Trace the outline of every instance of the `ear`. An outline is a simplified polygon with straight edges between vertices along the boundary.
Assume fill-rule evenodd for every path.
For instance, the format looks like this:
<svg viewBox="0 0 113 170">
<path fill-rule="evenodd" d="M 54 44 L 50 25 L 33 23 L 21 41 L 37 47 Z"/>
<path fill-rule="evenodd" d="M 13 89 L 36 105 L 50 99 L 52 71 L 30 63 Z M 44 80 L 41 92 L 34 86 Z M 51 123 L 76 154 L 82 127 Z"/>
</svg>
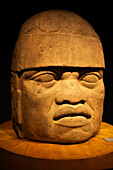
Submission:
<svg viewBox="0 0 113 170">
<path fill-rule="evenodd" d="M 16 133 L 19 138 L 24 138 L 23 132 L 22 131 L 22 117 L 21 102 L 21 90 L 19 86 L 20 82 L 20 80 L 17 74 L 18 73 L 10 73 L 12 74 L 11 81 L 11 99 L 12 111 L 12 115 L 13 127 Z"/>
</svg>

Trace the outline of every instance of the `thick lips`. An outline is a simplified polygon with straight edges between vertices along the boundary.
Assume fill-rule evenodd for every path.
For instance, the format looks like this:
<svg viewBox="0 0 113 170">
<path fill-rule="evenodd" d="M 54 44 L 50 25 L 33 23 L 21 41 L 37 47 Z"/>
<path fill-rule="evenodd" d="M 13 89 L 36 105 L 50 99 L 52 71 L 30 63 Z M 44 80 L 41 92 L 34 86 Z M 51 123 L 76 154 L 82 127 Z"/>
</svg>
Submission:
<svg viewBox="0 0 113 170">
<path fill-rule="evenodd" d="M 90 121 L 91 115 L 91 110 L 82 104 L 79 104 L 75 106 L 65 106 L 64 108 L 64 106 L 55 113 L 54 119 L 54 123 L 62 126 L 71 127 L 76 127 L 83 126 L 89 123 L 91 120 Z"/>
</svg>

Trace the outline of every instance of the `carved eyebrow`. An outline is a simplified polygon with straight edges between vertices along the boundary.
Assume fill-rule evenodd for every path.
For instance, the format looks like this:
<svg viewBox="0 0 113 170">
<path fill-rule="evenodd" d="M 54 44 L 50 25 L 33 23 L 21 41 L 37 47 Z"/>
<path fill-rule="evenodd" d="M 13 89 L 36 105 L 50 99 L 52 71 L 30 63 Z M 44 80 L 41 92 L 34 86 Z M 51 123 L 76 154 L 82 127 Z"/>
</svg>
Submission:
<svg viewBox="0 0 113 170">
<path fill-rule="evenodd" d="M 93 72 L 101 70 L 102 70 L 103 72 L 104 68 L 90 67 L 77 67 L 63 66 L 45 66 L 47 67 L 32 68 L 24 69 L 20 71 L 15 71 L 17 72 L 12 71 L 12 72 L 17 73 L 19 78 L 20 78 L 23 73 L 29 71 L 34 71 L 32 70 L 37 71 L 39 72 L 40 71 L 53 71 L 59 78 L 63 73 L 64 72 L 79 72 L 81 74 L 93 71 Z"/>
<path fill-rule="evenodd" d="M 79 74 L 79 78 L 81 78 L 83 76 L 92 74 L 95 75 L 99 76 L 101 79 L 103 76 L 103 71 L 101 70 L 93 71 L 91 70 L 90 72 L 90 70 L 86 72 L 81 72 L 83 73 Z"/>
</svg>

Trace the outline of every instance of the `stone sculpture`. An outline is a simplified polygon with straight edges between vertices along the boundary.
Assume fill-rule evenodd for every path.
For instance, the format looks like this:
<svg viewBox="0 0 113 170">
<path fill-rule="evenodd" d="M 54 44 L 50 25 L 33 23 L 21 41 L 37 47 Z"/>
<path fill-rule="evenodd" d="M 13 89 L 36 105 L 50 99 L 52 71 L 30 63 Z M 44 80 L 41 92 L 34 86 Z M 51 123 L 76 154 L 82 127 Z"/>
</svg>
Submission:
<svg viewBox="0 0 113 170">
<path fill-rule="evenodd" d="M 89 23 L 75 13 L 63 10 L 49 10 L 36 14 L 25 22 L 22 27 L 14 50 L 11 69 L 11 90 L 12 116 L 13 126 L 19 138 L 26 138 L 30 140 L 50 142 L 61 143 L 76 143 L 85 141 L 97 134 L 102 120 L 104 97 L 103 69 L 105 69 L 104 56 L 100 38 Z"/>
</svg>

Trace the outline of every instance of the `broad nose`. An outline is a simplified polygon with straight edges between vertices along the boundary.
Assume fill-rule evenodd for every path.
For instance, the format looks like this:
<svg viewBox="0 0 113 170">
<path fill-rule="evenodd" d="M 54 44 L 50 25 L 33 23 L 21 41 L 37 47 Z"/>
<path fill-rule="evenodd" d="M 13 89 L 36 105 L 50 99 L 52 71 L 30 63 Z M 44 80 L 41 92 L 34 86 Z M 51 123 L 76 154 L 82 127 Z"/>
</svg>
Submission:
<svg viewBox="0 0 113 170">
<path fill-rule="evenodd" d="M 79 103 L 84 104 L 86 100 L 86 96 L 83 90 L 80 86 L 79 82 L 76 80 L 66 80 L 64 84 L 63 84 L 61 89 L 60 87 L 60 91 L 56 94 L 55 99 L 56 104 L 60 105 L 63 104 L 70 104 L 74 105 L 79 104 Z"/>
</svg>

